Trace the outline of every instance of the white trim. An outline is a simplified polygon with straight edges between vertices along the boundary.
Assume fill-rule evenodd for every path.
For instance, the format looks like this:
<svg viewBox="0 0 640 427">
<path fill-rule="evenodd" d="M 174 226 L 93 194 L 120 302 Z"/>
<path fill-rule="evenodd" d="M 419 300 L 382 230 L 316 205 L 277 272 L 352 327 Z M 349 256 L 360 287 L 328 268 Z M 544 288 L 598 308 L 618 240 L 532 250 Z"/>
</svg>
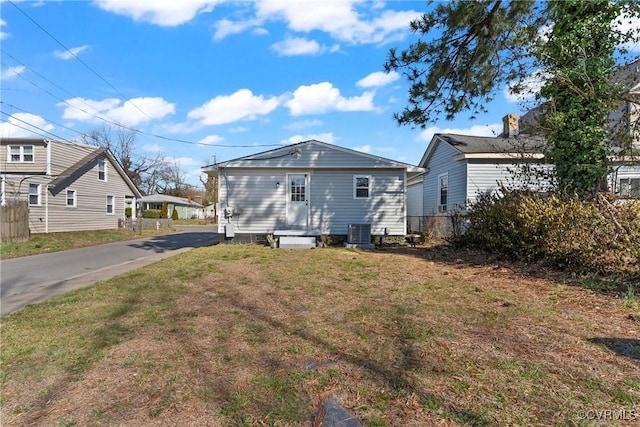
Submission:
<svg viewBox="0 0 640 427">
<path fill-rule="evenodd" d="M 437 185 L 436 200 L 437 212 L 441 213 L 448 211 L 449 191 L 448 172 L 444 172 L 437 176 Z M 442 178 L 446 178 L 446 203 L 442 204 L 441 196 L 442 188 Z"/>
<path fill-rule="evenodd" d="M 289 210 L 291 202 L 291 190 L 290 185 L 291 175 L 300 175 L 304 176 L 305 180 L 305 192 L 306 214 L 305 224 L 304 227 L 309 227 L 310 223 L 310 206 L 311 202 L 310 198 L 311 178 L 311 173 L 307 171 L 292 172 L 286 172 L 286 184 L 284 189 L 286 201 L 285 206 L 285 222 L 288 226 L 293 224 L 289 224 Z"/>
<path fill-rule="evenodd" d="M 29 183 L 28 196 L 28 202 L 29 206 L 40 206 L 42 205 L 41 200 L 41 184 L 39 183 Z M 32 197 L 31 190 L 32 186 L 35 186 L 37 189 L 37 203 L 33 204 L 31 202 L 31 195 Z"/>
<path fill-rule="evenodd" d="M 105 207 L 105 211 L 106 215 L 115 215 L 115 211 L 116 199 L 114 195 L 107 194 L 105 198 L 105 203 L 106 201 Z M 111 212 L 108 211 L 109 203 L 109 199 L 111 196 Z"/>
<path fill-rule="evenodd" d="M 353 199 L 358 200 L 363 200 L 370 199 L 372 195 L 372 175 L 357 174 L 353 176 Z M 357 180 L 360 178 L 366 178 L 368 183 L 367 190 L 367 197 L 357 196 L 357 189 L 364 189 L 364 187 L 357 187 Z"/>
<path fill-rule="evenodd" d="M 544 159 L 544 154 L 540 153 L 461 153 L 453 157 L 454 160 L 471 159 L 498 159 L 521 160 L 539 160 Z"/>
<path fill-rule="evenodd" d="M 31 164 L 35 162 L 35 150 L 33 144 L 7 144 L 7 163 L 29 163 Z M 19 148 L 18 152 L 19 160 L 12 160 L 12 148 Z M 25 156 L 28 155 L 24 152 L 26 147 L 30 147 L 31 151 L 30 156 L 31 154 L 31 160 L 25 160 Z"/>
<path fill-rule="evenodd" d="M 106 159 L 98 159 L 97 163 L 98 177 L 98 181 L 103 182 L 108 182 L 107 162 Z M 99 178 L 101 173 L 105 174 L 104 175 L 103 179 Z M 103 164 L 104 168 L 101 172 L 100 168 Z"/>
<path fill-rule="evenodd" d="M 77 192 L 75 189 L 67 188 L 65 191 L 65 207 L 68 208 L 77 208 Z M 68 204 L 69 200 L 69 192 L 73 192 L 73 204 L 71 205 Z"/>
</svg>

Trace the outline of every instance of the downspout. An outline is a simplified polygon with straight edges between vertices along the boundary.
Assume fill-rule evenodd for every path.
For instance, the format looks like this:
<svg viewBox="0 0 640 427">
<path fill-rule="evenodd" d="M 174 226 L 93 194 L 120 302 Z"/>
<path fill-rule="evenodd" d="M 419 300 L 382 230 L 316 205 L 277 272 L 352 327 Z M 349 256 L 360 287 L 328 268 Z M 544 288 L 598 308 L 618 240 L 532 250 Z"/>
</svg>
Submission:
<svg viewBox="0 0 640 427">
<path fill-rule="evenodd" d="M 1 180 L 1 185 L 0 192 L 1 190 L 0 201 L 0 205 L 2 206 L 6 206 L 5 185 L 5 177 L 6 176 L 2 175 Z"/>
<path fill-rule="evenodd" d="M 408 202 L 407 197 L 407 193 L 408 175 L 406 167 L 404 170 L 403 191 L 403 205 L 405 221 L 403 221 L 404 225 L 402 226 L 404 227 L 403 234 L 407 236 L 407 223 L 409 219 L 408 216 L 408 208 L 407 204 Z"/>
<path fill-rule="evenodd" d="M 44 140 L 47 144 L 47 163 L 46 170 L 47 178 L 50 179 L 52 174 L 51 167 L 52 162 L 51 161 L 51 151 L 52 145 L 50 140 Z M 45 187 L 45 233 L 48 233 L 49 225 L 49 208 L 48 201 L 49 187 L 47 184 Z"/>
</svg>

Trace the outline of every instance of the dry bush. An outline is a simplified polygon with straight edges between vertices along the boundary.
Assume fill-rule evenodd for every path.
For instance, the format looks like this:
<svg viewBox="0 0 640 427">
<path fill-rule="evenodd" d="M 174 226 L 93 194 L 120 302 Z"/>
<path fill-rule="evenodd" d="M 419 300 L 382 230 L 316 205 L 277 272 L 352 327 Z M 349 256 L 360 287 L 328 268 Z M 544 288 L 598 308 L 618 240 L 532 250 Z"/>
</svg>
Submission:
<svg viewBox="0 0 640 427">
<path fill-rule="evenodd" d="M 543 261 L 555 267 L 577 272 L 611 273 L 615 272 L 636 273 L 640 270 L 640 201 L 616 200 L 610 195 L 599 194 L 596 198 L 585 201 L 572 196 L 555 193 L 547 196 L 521 191 L 506 191 L 502 194 L 487 194 L 479 197 L 469 217 L 469 227 L 465 235 L 455 240 L 458 244 L 490 251 L 514 260 L 531 261 Z"/>
</svg>

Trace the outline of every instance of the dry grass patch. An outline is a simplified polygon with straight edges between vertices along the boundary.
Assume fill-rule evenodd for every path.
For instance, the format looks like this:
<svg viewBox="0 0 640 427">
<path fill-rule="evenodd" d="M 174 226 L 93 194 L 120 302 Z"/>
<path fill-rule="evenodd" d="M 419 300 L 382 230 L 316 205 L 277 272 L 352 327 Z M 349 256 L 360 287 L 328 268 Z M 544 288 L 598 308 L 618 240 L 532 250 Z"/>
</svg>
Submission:
<svg viewBox="0 0 640 427">
<path fill-rule="evenodd" d="M 599 425 L 596 421 L 581 418 L 585 411 L 609 411 L 629 416 L 640 410 L 640 309 L 635 302 L 538 277 L 507 266 L 466 258 L 463 253 L 422 248 L 365 252 L 334 248 L 303 251 L 281 251 L 255 246 L 219 246 L 194 250 L 154 265 L 3 318 L 2 425 L 319 425 L 321 404 L 332 396 L 367 426 L 476 425 Z M 629 421 L 607 420 L 608 425 L 628 425 Z"/>
</svg>

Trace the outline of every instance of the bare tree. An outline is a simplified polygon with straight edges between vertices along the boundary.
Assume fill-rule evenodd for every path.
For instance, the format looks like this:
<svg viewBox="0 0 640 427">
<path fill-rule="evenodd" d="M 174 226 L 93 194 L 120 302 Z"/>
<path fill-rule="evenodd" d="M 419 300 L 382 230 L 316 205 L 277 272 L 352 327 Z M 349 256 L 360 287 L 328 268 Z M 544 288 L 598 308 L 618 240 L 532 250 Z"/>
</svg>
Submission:
<svg viewBox="0 0 640 427">
<path fill-rule="evenodd" d="M 110 126 L 106 126 L 92 130 L 87 134 L 81 135 L 82 142 L 92 145 L 109 149 L 125 172 L 135 185 L 145 194 L 150 194 L 157 191 L 157 189 L 162 187 L 161 183 L 164 170 L 170 166 L 166 159 L 160 155 L 153 157 L 141 155 L 135 151 L 135 144 L 137 136 L 137 132 L 127 128 L 119 127 L 114 128 Z"/>
</svg>

